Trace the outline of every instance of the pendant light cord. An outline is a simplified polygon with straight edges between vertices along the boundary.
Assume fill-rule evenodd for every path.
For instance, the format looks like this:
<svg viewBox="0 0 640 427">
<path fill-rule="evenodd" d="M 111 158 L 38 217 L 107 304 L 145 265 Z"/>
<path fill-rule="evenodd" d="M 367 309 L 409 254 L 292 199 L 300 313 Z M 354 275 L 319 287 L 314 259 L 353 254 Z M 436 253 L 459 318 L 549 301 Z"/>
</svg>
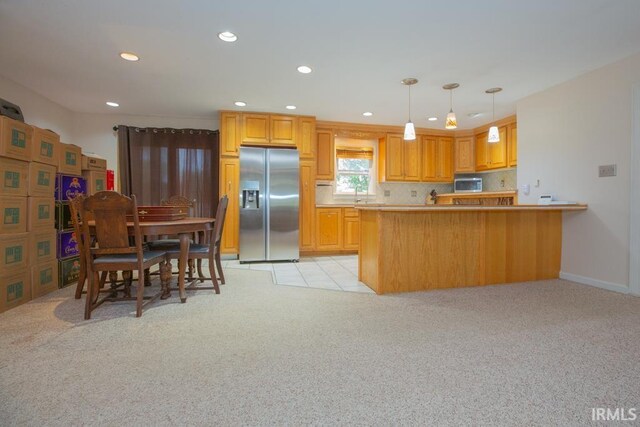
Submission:
<svg viewBox="0 0 640 427">
<path fill-rule="evenodd" d="M 410 96 L 411 89 L 411 85 L 409 85 L 409 121 L 411 121 L 411 94 Z"/>
<path fill-rule="evenodd" d="M 450 89 L 450 113 L 452 110 L 452 89 Z"/>
<path fill-rule="evenodd" d="M 492 96 L 492 121 L 495 122 L 495 93 L 493 93 Z"/>
</svg>

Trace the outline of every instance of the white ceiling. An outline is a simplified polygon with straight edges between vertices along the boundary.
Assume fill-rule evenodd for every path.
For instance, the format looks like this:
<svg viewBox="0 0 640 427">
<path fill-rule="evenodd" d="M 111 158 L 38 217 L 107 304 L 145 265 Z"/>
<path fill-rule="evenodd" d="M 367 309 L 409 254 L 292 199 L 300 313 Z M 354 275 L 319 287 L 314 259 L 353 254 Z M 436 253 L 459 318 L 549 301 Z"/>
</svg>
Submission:
<svg viewBox="0 0 640 427">
<path fill-rule="evenodd" d="M 420 83 L 412 88 L 412 119 L 419 127 L 441 127 L 449 106 L 448 94 L 441 85 L 456 81 L 462 86 L 454 92 L 454 105 L 460 128 L 475 127 L 491 120 L 491 99 L 483 90 L 499 85 L 505 90 L 496 96 L 496 118 L 514 113 L 517 100 L 558 83 L 640 51 L 640 0 L 461 0 L 451 1 L 403 0 L 271 0 L 0 0 L 0 73 L 77 112 L 133 114 L 184 117 L 213 117 L 219 109 L 240 109 L 232 104 L 239 99 L 248 103 L 244 110 L 284 112 L 287 103 L 299 106 L 295 113 L 314 115 L 323 120 L 401 125 L 408 118 L 408 89 L 399 82 L 404 77 L 417 77 Z M 133 51 L 142 57 L 138 63 L 127 63 L 118 57 L 120 51 Z M 239 36 L 237 43 L 224 43 L 215 36 L 226 29 Z M 313 73 L 304 76 L 295 70 L 301 63 L 313 67 Z M 106 100 L 115 100 L 122 105 L 116 111 L 105 105 Z M 485 113 L 475 120 L 466 116 L 471 112 Z M 425 120 L 431 114 L 441 118 L 435 123 Z M 360 115 L 365 111 L 375 112 L 369 119 Z"/>
</svg>

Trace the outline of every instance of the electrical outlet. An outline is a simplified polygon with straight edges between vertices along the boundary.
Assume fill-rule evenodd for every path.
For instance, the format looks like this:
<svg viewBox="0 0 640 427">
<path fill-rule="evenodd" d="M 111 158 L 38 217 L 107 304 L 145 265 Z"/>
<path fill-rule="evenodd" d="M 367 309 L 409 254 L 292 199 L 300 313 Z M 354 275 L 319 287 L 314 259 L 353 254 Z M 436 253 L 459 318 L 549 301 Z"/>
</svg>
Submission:
<svg viewBox="0 0 640 427">
<path fill-rule="evenodd" d="M 391 193 L 391 191 L 389 190 L 384 190 L 384 195 L 385 197 L 389 197 Z"/>
<path fill-rule="evenodd" d="M 611 165 L 600 165 L 598 168 L 598 176 L 601 177 L 613 177 L 617 175 L 617 165 L 613 164 Z"/>
<path fill-rule="evenodd" d="M 417 197 L 417 191 L 415 190 L 411 190 L 411 197 Z"/>
</svg>

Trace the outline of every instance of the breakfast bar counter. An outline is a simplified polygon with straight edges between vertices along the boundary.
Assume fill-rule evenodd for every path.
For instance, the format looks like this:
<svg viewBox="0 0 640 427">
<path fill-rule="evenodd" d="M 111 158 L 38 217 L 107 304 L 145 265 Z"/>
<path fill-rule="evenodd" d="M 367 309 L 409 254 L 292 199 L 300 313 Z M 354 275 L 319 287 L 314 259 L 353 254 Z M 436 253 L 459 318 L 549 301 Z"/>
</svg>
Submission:
<svg viewBox="0 0 640 427">
<path fill-rule="evenodd" d="M 498 284 L 558 278 L 561 264 L 562 215 L 587 210 L 587 205 L 554 205 L 474 206 L 452 205 L 402 206 L 375 206 L 357 205 L 360 215 L 359 279 L 378 294 Z"/>
</svg>

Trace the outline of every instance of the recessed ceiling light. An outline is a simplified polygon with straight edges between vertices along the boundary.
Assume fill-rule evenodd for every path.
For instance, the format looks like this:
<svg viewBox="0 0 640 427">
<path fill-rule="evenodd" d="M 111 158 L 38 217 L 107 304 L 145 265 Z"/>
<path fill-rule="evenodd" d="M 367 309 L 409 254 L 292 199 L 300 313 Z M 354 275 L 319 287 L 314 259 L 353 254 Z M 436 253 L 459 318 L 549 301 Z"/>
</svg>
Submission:
<svg viewBox="0 0 640 427">
<path fill-rule="evenodd" d="M 121 58 L 128 61 L 135 62 L 140 60 L 139 56 L 133 53 L 129 52 L 121 52 L 120 55 Z"/>
<path fill-rule="evenodd" d="M 247 105 L 245 102 L 241 101 L 236 101 L 234 104 L 239 107 L 243 107 Z"/>
<path fill-rule="evenodd" d="M 469 112 L 468 117 L 472 118 L 476 118 L 481 116 L 483 114 L 478 112 L 472 112 L 474 113 L 470 113 Z"/>
<path fill-rule="evenodd" d="M 373 115 L 373 113 L 371 112 L 363 112 L 362 115 L 366 117 L 369 117 Z"/>
<path fill-rule="evenodd" d="M 436 117 L 430 117 L 429 116 L 428 121 L 436 121 L 439 119 Z"/>
<path fill-rule="evenodd" d="M 106 104 L 107 105 L 111 107 L 119 107 L 119 104 L 115 102 L 109 101 L 107 101 Z"/>
<path fill-rule="evenodd" d="M 294 105 L 287 105 L 285 108 L 289 110 L 295 110 L 297 107 Z"/>
<path fill-rule="evenodd" d="M 297 69 L 300 73 L 307 74 L 312 72 L 312 69 L 309 67 L 305 65 L 300 65 L 302 66 L 297 67 Z"/>
<path fill-rule="evenodd" d="M 218 36 L 220 39 L 226 42 L 234 42 L 237 40 L 237 36 L 233 33 L 228 31 L 224 31 L 219 33 Z"/>
</svg>

